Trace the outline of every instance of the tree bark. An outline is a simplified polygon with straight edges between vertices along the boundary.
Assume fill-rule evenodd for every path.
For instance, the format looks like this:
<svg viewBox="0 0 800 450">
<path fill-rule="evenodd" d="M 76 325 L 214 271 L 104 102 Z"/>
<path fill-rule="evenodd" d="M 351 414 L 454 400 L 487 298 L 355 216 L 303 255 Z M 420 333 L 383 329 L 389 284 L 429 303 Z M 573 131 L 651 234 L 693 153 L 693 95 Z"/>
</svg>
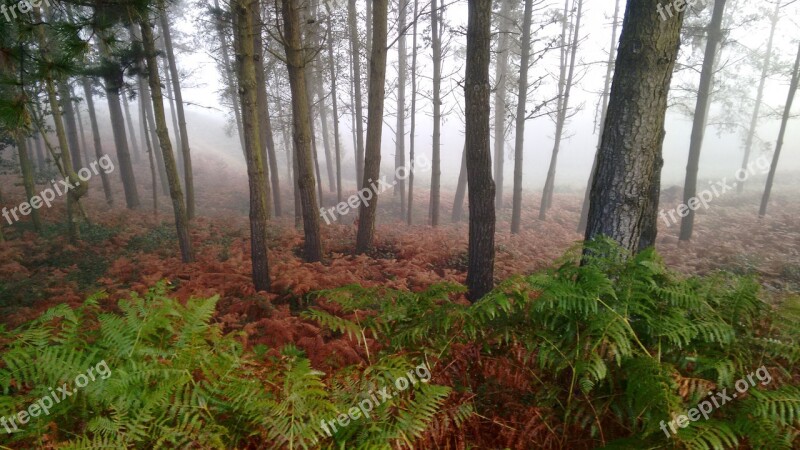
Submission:
<svg viewBox="0 0 800 450">
<path fill-rule="evenodd" d="M 491 37 L 491 22 L 492 0 L 468 0 L 469 14 L 467 34 L 467 63 L 465 83 L 466 143 L 469 202 L 469 239 L 467 285 L 468 290 L 467 297 L 474 304 L 494 288 L 495 229 L 495 186 L 492 178 L 490 114 L 490 100 L 491 90 L 489 74 Z"/>
<path fill-rule="evenodd" d="M 798 53 L 794 67 L 787 100 L 775 152 L 768 177 L 760 208 L 759 215 L 762 219 L 766 215 L 773 185 L 781 153 L 788 124 L 791 114 L 791 110 L 794 99 L 800 80 L 800 46 L 798 46 Z"/>
<path fill-rule="evenodd" d="M 462 152 L 461 166 L 457 183 L 457 187 L 454 199 L 454 204 L 452 214 L 452 222 L 456 223 L 461 221 L 463 217 L 464 208 L 464 203 L 467 187 L 467 177 L 466 154 L 466 146 Z"/>
<path fill-rule="evenodd" d="M 356 253 L 361 254 L 365 253 L 372 247 L 378 201 L 381 188 L 374 187 L 379 181 L 380 173 L 382 132 L 384 111 L 388 29 L 388 0 L 373 0 L 373 28 L 372 51 L 370 62 L 367 142 L 362 190 L 372 191 L 373 199 L 362 203 L 359 210 L 359 224 L 356 242 Z"/>
<path fill-rule="evenodd" d="M 105 155 L 102 147 L 102 143 L 99 131 L 99 126 L 97 120 L 93 97 L 91 82 L 88 78 L 84 77 L 82 80 L 82 84 L 87 104 L 95 151 L 95 156 L 98 161 Z M 100 172 L 105 198 L 108 205 L 113 205 L 113 195 L 111 189 L 109 177 L 105 170 Z"/>
<path fill-rule="evenodd" d="M 706 124 L 711 102 L 711 95 L 714 77 L 715 64 L 720 43 L 722 39 L 722 23 L 727 0 L 716 0 L 711 22 L 708 28 L 708 35 L 700 80 L 692 130 L 684 189 L 684 204 L 688 204 L 697 194 L 697 181 L 699 169 L 699 163 L 704 139 Z M 684 217 L 681 223 L 680 241 L 688 241 L 692 238 L 695 215 L 695 211 L 689 208 L 688 215 Z"/>
<path fill-rule="evenodd" d="M 750 162 L 750 157 L 755 136 L 760 116 L 760 110 L 763 102 L 764 90 L 771 65 L 775 34 L 780 17 L 781 0 L 777 0 L 775 10 L 771 19 L 771 29 L 763 64 L 756 100 L 745 146 L 745 151 L 741 168 L 746 171 Z M 739 194 L 743 193 L 746 179 L 737 182 L 737 190 Z"/>
<path fill-rule="evenodd" d="M 265 148 L 260 141 L 264 134 L 261 130 L 263 123 L 260 110 L 264 106 L 259 104 L 259 92 L 265 89 L 258 81 L 256 60 L 262 57 L 256 41 L 260 41 L 260 12 L 257 0 L 237 0 L 231 3 L 232 14 L 234 18 L 234 44 L 236 52 L 238 83 L 242 109 L 242 114 L 250 196 L 250 216 L 252 276 L 256 291 L 269 291 L 270 283 L 267 238 L 267 231 L 269 192 L 268 177 L 265 167 Z"/>
<path fill-rule="evenodd" d="M 577 232 L 581 234 L 585 233 L 588 218 L 591 190 L 597 166 L 597 154 L 602 143 L 602 135 L 607 113 L 608 101 L 610 90 L 611 80 L 613 75 L 617 41 L 620 6 L 620 0 L 615 0 L 615 7 L 612 31 L 611 42 L 609 48 L 609 55 L 607 63 L 607 69 L 602 99 L 601 114 L 599 122 L 599 127 L 597 149 L 587 185 L 578 226 Z"/>
<path fill-rule="evenodd" d="M 526 122 L 526 107 L 528 95 L 528 76 L 530 63 L 532 14 L 533 0 L 526 0 L 525 5 L 523 23 L 523 31 L 521 43 L 521 56 L 516 117 L 514 177 L 512 208 L 511 233 L 518 234 L 521 230 L 522 187 L 524 144 L 524 138 Z"/>
<path fill-rule="evenodd" d="M 357 139 L 356 154 L 356 185 L 360 186 L 364 179 L 363 173 L 364 167 L 364 154 L 363 107 L 361 77 L 361 64 L 360 41 L 358 32 L 357 21 L 356 0 L 348 0 L 348 22 L 351 45 L 351 53 L 353 60 L 353 84 L 355 91 L 355 110 L 356 114 L 355 121 Z"/>
<path fill-rule="evenodd" d="M 494 131 L 494 176 L 496 188 L 495 206 L 499 209 L 503 208 L 503 188 L 505 153 L 505 145 L 506 99 L 509 57 L 510 49 L 509 45 L 511 30 L 513 23 L 510 17 L 512 4 L 512 0 L 501 0 L 501 8 L 498 15 L 498 27 L 499 31 L 498 46 L 495 52 L 497 56 L 495 81 L 496 85 L 495 102 Z M 525 42 L 523 39 L 523 47 Z"/>
<path fill-rule="evenodd" d="M 306 262 L 316 262 L 322 258 L 322 244 L 320 236 L 319 215 L 312 164 L 311 144 L 312 136 L 308 92 L 306 82 L 306 59 L 303 43 L 298 0 L 282 0 L 282 12 L 284 24 L 284 44 L 292 98 L 294 141 L 297 165 L 296 181 L 300 199 L 305 239 L 304 248 L 304 258 Z"/>
<path fill-rule="evenodd" d="M 194 255 L 188 223 L 189 219 L 187 213 L 175 158 L 172 152 L 172 145 L 170 141 L 165 114 L 163 98 L 158 70 L 157 54 L 153 37 L 152 27 L 146 17 L 139 21 L 146 58 L 149 85 L 151 94 L 157 132 L 164 162 L 169 185 L 170 196 L 172 201 L 178 240 L 180 248 L 183 263 L 190 263 L 194 261 Z"/>
<path fill-rule="evenodd" d="M 435 227 L 439 225 L 441 172 L 441 62 L 442 54 L 439 13 L 439 8 L 437 0 L 431 0 L 431 14 L 433 66 L 433 132 L 430 199 L 429 221 L 430 225 Z"/>
<path fill-rule="evenodd" d="M 660 0 L 629 0 L 624 20 L 601 146 L 598 155 L 598 165 L 592 189 L 586 239 L 590 241 L 602 235 L 607 236 L 632 253 L 643 249 L 642 235 L 655 228 L 660 187 L 659 169 L 663 161 L 662 150 L 665 133 L 664 128 L 669 88 L 680 44 L 680 32 L 684 16 L 682 12 L 662 22 L 657 6 Z"/>
<path fill-rule="evenodd" d="M 190 220 L 195 217 L 195 200 L 191 154 L 180 82 L 179 74 L 174 53 L 169 22 L 166 15 L 166 10 L 163 0 L 161 2 L 161 25 L 172 84 L 172 88 L 174 95 L 180 135 L 181 153 L 183 158 L 183 162 L 186 202 L 187 207 L 186 210 L 187 216 Z"/>
<path fill-rule="evenodd" d="M 406 34 L 408 5 L 407 0 L 399 0 L 399 9 L 398 28 L 399 32 L 398 45 L 398 69 L 397 114 L 395 162 L 395 174 L 397 175 L 399 171 L 407 171 L 405 157 L 405 152 L 406 94 L 407 72 L 408 68 L 407 59 L 407 53 Z M 406 215 L 406 197 L 405 176 L 401 177 L 395 177 L 396 181 L 394 192 L 394 196 L 400 200 L 400 213 L 401 221 Z"/>
</svg>

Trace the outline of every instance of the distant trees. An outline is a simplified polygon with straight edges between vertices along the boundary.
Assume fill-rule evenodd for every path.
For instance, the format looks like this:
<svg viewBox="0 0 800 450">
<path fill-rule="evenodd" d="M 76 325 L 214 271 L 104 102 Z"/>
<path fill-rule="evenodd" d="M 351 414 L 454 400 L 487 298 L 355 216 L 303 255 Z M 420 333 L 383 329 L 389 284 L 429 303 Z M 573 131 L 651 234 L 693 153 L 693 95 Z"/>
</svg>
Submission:
<svg viewBox="0 0 800 450">
<path fill-rule="evenodd" d="M 597 168 L 592 186 L 591 199 L 586 236 L 587 241 L 603 235 L 610 237 L 633 253 L 655 244 L 657 209 L 660 190 L 660 172 L 663 165 L 662 151 L 667 98 L 680 43 L 680 33 L 684 12 L 679 13 L 663 22 L 657 8 L 660 0 L 629 0 L 625 15 L 602 140 L 597 159 Z"/>
</svg>

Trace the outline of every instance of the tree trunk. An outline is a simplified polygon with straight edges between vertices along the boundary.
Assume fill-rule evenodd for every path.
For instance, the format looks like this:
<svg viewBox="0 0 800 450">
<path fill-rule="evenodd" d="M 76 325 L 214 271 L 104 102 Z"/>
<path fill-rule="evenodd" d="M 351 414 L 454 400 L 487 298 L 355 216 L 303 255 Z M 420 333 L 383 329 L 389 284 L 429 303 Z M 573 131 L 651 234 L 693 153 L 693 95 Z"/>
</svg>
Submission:
<svg viewBox="0 0 800 450">
<path fill-rule="evenodd" d="M 518 234 L 521 230 L 522 187 L 524 144 L 524 138 L 526 122 L 526 107 L 528 95 L 528 77 L 530 62 L 532 14 L 533 4 L 532 0 L 526 0 L 524 12 L 521 46 L 521 56 L 516 117 L 515 142 L 515 152 L 511 230 L 512 234 Z"/>
<path fill-rule="evenodd" d="M 79 133 L 80 139 L 80 147 L 82 151 L 82 156 L 88 165 L 90 160 L 88 147 L 86 139 L 80 107 L 75 95 L 74 87 L 71 85 L 69 86 L 70 92 L 70 96 L 73 100 L 74 105 L 73 106 L 75 112 L 76 122 L 78 126 Z"/>
<path fill-rule="evenodd" d="M 406 116 L 405 112 L 406 106 L 406 89 L 408 64 L 407 63 L 407 47 L 406 40 L 407 15 L 408 7 L 407 0 L 399 0 L 399 10 L 398 29 L 400 34 L 398 40 L 398 70 L 397 115 L 395 161 L 395 176 L 401 171 L 406 172 L 405 149 L 406 129 L 405 131 Z M 396 182 L 394 192 L 395 198 L 399 197 L 400 203 L 400 215 L 401 221 L 406 215 L 406 200 L 405 173 L 403 177 L 395 177 Z"/>
<path fill-rule="evenodd" d="M 162 11 L 160 15 L 161 21 L 161 25 L 172 84 L 172 89 L 174 93 L 176 109 L 180 134 L 181 153 L 183 157 L 184 179 L 186 192 L 187 216 L 190 220 L 195 217 L 195 200 L 191 154 L 187 128 L 179 76 L 171 36 L 170 26 L 166 14 L 166 9 L 162 0 L 161 5 Z"/>
<path fill-rule="evenodd" d="M 26 199 L 31 205 L 31 199 L 36 196 L 35 189 L 35 184 L 34 173 L 29 154 L 27 144 L 22 132 L 18 131 L 16 140 L 19 159 L 23 180 L 23 184 L 26 194 Z M 42 232 L 42 225 L 38 209 L 31 207 L 30 213 L 33 225 L 36 232 Z"/>
<path fill-rule="evenodd" d="M 506 107 L 507 77 L 510 50 L 509 39 L 513 22 L 510 17 L 512 4 L 512 0 L 501 0 L 501 8 L 497 19 L 499 32 L 498 47 L 495 52 L 497 56 L 495 81 L 496 85 L 495 102 L 494 135 L 494 176 L 496 188 L 495 206 L 499 209 L 503 208 L 503 188 L 505 153 L 505 135 Z"/>
<path fill-rule="evenodd" d="M 663 22 L 657 8 L 660 0 L 629 0 L 625 15 L 602 140 L 598 155 L 598 165 L 592 189 L 586 239 L 590 241 L 602 235 L 609 237 L 631 252 L 642 250 L 642 235 L 654 228 L 657 220 L 658 194 L 660 190 L 659 169 L 663 161 L 662 150 L 665 133 L 664 128 L 669 88 L 680 44 L 680 34 L 684 13 L 678 14 Z"/>
<path fill-rule="evenodd" d="M 467 297 L 474 304 L 494 288 L 495 229 L 495 188 L 492 176 L 490 114 L 490 100 L 491 90 L 489 74 L 491 37 L 491 22 L 492 0 L 468 0 L 469 14 L 467 34 L 467 62 L 465 83 L 466 145 L 469 200 L 469 239 L 467 285 L 468 289 Z"/>
<path fill-rule="evenodd" d="M 333 27 L 331 7 L 329 2 L 325 2 L 328 19 L 328 34 L 327 38 L 328 44 L 328 60 L 331 79 L 331 90 L 333 114 L 335 155 L 336 161 L 336 178 L 337 202 L 343 202 L 342 183 L 341 154 L 339 120 L 337 85 L 337 71 L 334 56 L 332 27 Z"/>
<path fill-rule="evenodd" d="M 436 227 L 439 223 L 441 172 L 441 62 L 442 52 L 439 13 L 439 6 L 437 0 L 431 0 L 431 7 L 432 47 L 433 59 L 433 121 L 432 154 L 429 221 L 430 225 Z"/>
<path fill-rule="evenodd" d="M 688 205 L 690 200 L 697 196 L 697 181 L 699 169 L 699 164 L 709 109 L 715 68 L 715 64 L 720 43 L 722 39 L 722 23 L 727 0 L 716 0 L 711 22 L 708 28 L 708 35 L 698 91 L 698 94 L 690 143 L 686 177 L 684 187 L 684 204 Z M 692 238 L 695 215 L 695 211 L 689 208 L 688 215 L 684 217 L 681 223 L 680 241 L 688 241 Z"/>
<path fill-rule="evenodd" d="M 419 0 L 414 0 L 414 11 L 412 53 L 411 79 L 412 87 L 411 92 L 410 129 L 409 156 L 410 168 L 408 180 L 407 225 L 413 225 L 413 203 L 415 168 L 415 148 L 416 126 L 417 80 L 418 34 L 419 12 Z"/>
<path fill-rule="evenodd" d="M 260 120 L 263 113 L 260 109 L 258 92 L 266 89 L 258 81 L 256 60 L 261 58 L 256 41 L 260 41 L 260 12 L 257 0 L 237 0 L 231 4 L 234 26 L 234 44 L 236 51 L 237 70 L 239 91 L 241 102 L 250 196 L 250 221 L 252 264 L 252 277 L 257 291 L 269 291 L 270 285 L 267 238 L 267 229 L 269 193 L 268 176 L 266 172 L 264 159 L 265 149 L 260 140 L 264 135 L 260 129 L 263 124 Z"/>
<path fill-rule="evenodd" d="M 351 45 L 351 53 L 353 60 L 353 84 L 355 91 L 355 110 L 356 114 L 355 121 L 357 139 L 356 152 L 356 186 L 360 186 L 364 179 L 363 173 L 364 167 L 363 109 L 361 78 L 361 63 L 360 42 L 357 24 L 357 19 L 356 0 L 348 0 L 348 22 Z"/>
<path fill-rule="evenodd" d="M 304 249 L 304 258 L 306 262 L 315 262 L 320 260 L 322 255 L 322 244 L 320 236 L 319 213 L 315 190 L 315 183 L 312 167 L 311 143 L 312 139 L 311 118 L 306 80 L 306 56 L 303 44 L 300 14 L 299 9 L 304 6 L 298 4 L 298 0 L 282 0 L 282 13 L 284 24 L 284 44 L 292 98 L 294 139 L 297 167 L 296 181 L 298 188 L 302 210 L 303 225 L 305 238 Z"/>
<path fill-rule="evenodd" d="M 76 171 L 84 167 L 81 156 L 81 149 L 79 144 L 77 123 L 75 117 L 75 112 L 72 101 L 69 85 L 69 81 L 65 80 L 58 83 L 60 101 L 63 112 L 63 117 L 66 128 L 67 137 L 70 148 L 70 154 L 72 161 L 72 166 Z"/>
<path fill-rule="evenodd" d="M 141 149 L 139 145 L 136 131 L 132 121 L 132 116 L 130 112 L 129 102 L 127 96 L 124 91 L 121 94 L 125 119 L 132 146 L 130 153 L 133 155 L 133 161 L 137 163 L 140 162 L 140 157 Z"/>
<path fill-rule="evenodd" d="M 163 68 L 164 78 L 164 85 L 166 86 L 168 101 L 170 108 L 170 115 L 172 123 L 172 135 L 175 139 L 175 148 L 180 149 L 182 146 L 180 135 L 174 94 L 172 87 L 172 79 L 167 62 L 163 61 L 160 70 Z M 178 151 L 176 155 L 179 173 L 180 174 L 184 169 L 183 157 L 182 152 Z M 163 40 L 161 40 L 161 51 L 165 53 L 165 49 L 163 44 Z"/>
<path fill-rule="evenodd" d="M 224 82 L 226 82 L 227 94 L 230 98 L 233 106 L 234 116 L 241 145 L 243 152 L 245 147 L 238 95 L 236 91 L 234 76 L 229 54 L 227 37 L 225 31 L 225 25 L 222 19 L 222 10 L 219 4 L 219 0 L 215 0 L 215 11 L 217 15 L 215 18 L 215 24 L 221 48 L 223 63 L 223 68 L 225 76 Z"/>
<path fill-rule="evenodd" d="M 280 196 L 280 183 L 273 131 L 269 110 L 266 73 L 264 64 L 265 56 L 262 34 L 262 26 L 261 9 L 257 6 L 253 32 L 252 32 L 257 95 L 258 120 L 260 133 L 260 142 L 262 159 L 267 175 L 265 179 L 267 183 L 271 183 L 271 190 L 269 184 L 266 188 L 267 198 L 267 216 L 269 219 L 270 193 L 272 194 L 272 207 L 277 218 L 283 214 Z M 259 1 L 254 1 L 258 5 Z"/>
<path fill-rule="evenodd" d="M 467 177 L 466 154 L 466 146 L 462 152 L 462 156 L 460 169 L 454 201 L 454 204 L 452 212 L 452 221 L 455 223 L 462 221 L 464 211 L 463 207 L 467 188 Z"/>
<path fill-rule="evenodd" d="M 148 127 L 144 108 L 140 108 L 140 119 L 145 143 L 149 162 L 152 185 L 152 195 L 154 219 L 157 219 L 158 215 L 158 182 L 156 165 L 154 155 L 154 150 L 149 139 L 145 138 L 148 134 Z"/>
<path fill-rule="evenodd" d="M 181 252 L 182 262 L 187 263 L 194 262 L 194 255 L 188 223 L 189 219 L 187 213 L 175 159 L 172 152 L 172 145 L 170 141 L 165 114 L 163 98 L 158 70 L 157 54 L 153 37 L 152 27 L 147 18 L 143 18 L 140 22 L 143 43 L 146 59 L 149 85 L 151 93 L 157 133 L 163 156 L 175 218 L 176 229 Z"/>
<path fill-rule="evenodd" d="M 601 114 L 599 124 L 597 149 L 587 185 L 578 226 L 577 232 L 581 234 L 585 234 L 589 211 L 591 190 L 597 166 L 597 153 L 602 143 L 603 133 L 603 128 L 605 125 L 611 81 L 614 70 L 614 64 L 616 53 L 616 47 L 618 35 L 618 30 L 620 7 L 620 0 L 615 0 L 615 6 L 614 17 L 612 27 L 612 33 L 607 64 L 607 69 L 602 98 Z"/>
<path fill-rule="evenodd" d="M 763 102 L 764 90 L 771 65 L 775 34 L 780 17 L 780 12 L 781 0 L 777 0 L 774 13 L 771 19 L 771 29 L 763 64 L 756 100 L 745 146 L 745 151 L 742 164 L 742 170 L 746 171 L 750 162 L 750 156 L 759 120 L 761 107 Z M 739 194 L 743 193 L 746 179 L 737 182 L 737 190 Z"/>
<path fill-rule="evenodd" d="M 374 188 L 380 177 L 381 147 L 385 96 L 385 88 L 388 30 L 388 0 L 373 0 L 373 29 L 372 51 L 370 61 L 368 117 L 368 123 L 364 175 L 364 180 L 362 184 L 362 192 L 371 191 L 374 197 L 368 202 L 362 202 L 359 211 L 359 223 L 356 244 L 356 253 L 361 254 L 365 253 L 372 247 L 378 201 L 381 188 Z"/>
<path fill-rule="evenodd" d="M 48 165 L 44 150 L 42 143 L 42 139 L 41 135 L 38 131 L 34 133 L 33 139 L 36 150 L 37 169 L 40 174 L 45 173 Z"/>
<path fill-rule="evenodd" d="M 759 215 L 762 219 L 766 215 L 769 202 L 777 168 L 783 146 L 788 123 L 791 115 L 791 110 L 794 99 L 800 80 L 800 48 L 799 46 L 797 56 L 793 71 L 792 80 L 790 84 L 789 93 L 782 120 L 782 122 L 776 147 L 761 204 Z"/>
<path fill-rule="evenodd" d="M 567 76 L 564 83 L 563 99 L 560 106 L 556 129 L 555 140 L 540 207 L 539 220 L 545 220 L 547 212 L 552 205 L 557 164 L 563 133 L 566 123 L 569 101 L 574 78 L 577 50 L 580 37 L 580 28 L 582 16 L 583 0 L 577 0 L 578 5 L 575 20 L 574 33 L 570 47 L 570 62 Z"/>
<path fill-rule="evenodd" d="M 102 147 L 102 143 L 99 131 L 99 126 L 97 120 L 93 97 L 91 81 L 85 77 L 81 80 L 87 104 L 95 151 L 95 156 L 98 161 L 105 155 Z M 109 177 L 106 171 L 100 171 L 104 194 L 108 205 L 113 205 L 113 197 L 111 189 Z"/>
</svg>

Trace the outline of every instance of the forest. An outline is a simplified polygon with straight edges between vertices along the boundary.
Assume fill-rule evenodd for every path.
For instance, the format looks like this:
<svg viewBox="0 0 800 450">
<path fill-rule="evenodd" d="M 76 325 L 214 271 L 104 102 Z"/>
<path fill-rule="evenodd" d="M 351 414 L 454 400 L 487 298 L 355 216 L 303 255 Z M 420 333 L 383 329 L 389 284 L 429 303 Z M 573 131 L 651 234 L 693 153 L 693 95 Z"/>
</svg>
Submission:
<svg viewBox="0 0 800 450">
<path fill-rule="evenodd" d="M 800 0 L 0 0 L 0 449 L 271 449 L 578 450 L 583 449 L 800 450 L 800 99 Z"/>
</svg>

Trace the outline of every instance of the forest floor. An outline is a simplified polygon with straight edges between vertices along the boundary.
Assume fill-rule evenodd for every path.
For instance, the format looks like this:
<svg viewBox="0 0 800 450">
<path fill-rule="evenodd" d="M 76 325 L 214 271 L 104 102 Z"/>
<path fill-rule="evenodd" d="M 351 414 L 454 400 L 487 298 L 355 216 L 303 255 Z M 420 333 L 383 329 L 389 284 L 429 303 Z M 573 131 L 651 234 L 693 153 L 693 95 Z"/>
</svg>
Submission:
<svg viewBox="0 0 800 450">
<path fill-rule="evenodd" d="M 47 227 L 42 235 L 33 234 L 29 220 L 4 228 L 8 241 L 0 247 L 0 323 L 10 329 L 36 317 L 46 309 L 60 303 L 78 305 L 94 292 L 103 291 L 108 294 L 103 304 L 110 309 L 133 291 L 142 294 L 160 280 L 167 280 L 176 298 L 221 296 L 216 319 L 226 325 L 226 330 L 246 330 L 252 343 L 264 343 L 275 349 L 291 341 L 308 352 L 313 362 L 324 365 L 338 351 L 345 360 L 355 358 L 349 342 L 322 342 L 317 325 L 297 319 L 295 312 L 313 301 L 313 291 L 355 284 L 421 291 L 439 282 L 464 283 L 466 275 L 468 223 L 450 224 L 451 194 L 445 191 L 442 215 L 444 225 L 436 228 L 420 225 L 407 227 L 398 220 L 398 207 L 389 191 L 382 196 L 374 251 L 365 256 L 353 256 L 356 212 L 331 225 L 321 224 L 325 254 L 322 263 L 306 264 L 298 257 L 303 235 L 293 227 L 291 197 L 285 195 L 283 217 L 272 221 L 270 247 L 271 293 L 256 293 L 252 287 L 247 210 L 248 204 L 246 177 L 209 159 L 196 162 L 197 200 L 202 216 L 192 221 L 191 232 L 197 258 L 193 264 L 181 264 L 168 198 L 160 195 L 158 216 L 152 211 L 152 189 L 140 188 L 141 209 L 124 210 L 122 188 L 115 185 L 115 207 L 106 206 L 98 181 L 84 204 L 93 225 L 83 227 L 83 240 L 77 245 L 66 244 L 63 204 L 41 212 Z M 743 196 L 733 193 L 715 200 L 708 210 L 699 211 L 694 239 L 689 243 L 678 243 L 679 226 L 666 227 L 662 221 L 657 248 L 669 266 L 688 275 L 702 275 L 718 270 L 757 275 L 769 292 L 800 292 L 800 205 L 796 185 L 779 184 L 766 219 L 759 220 L 756 213 L 759 199 L 755 182 Z M 583 237 L 575 231 L 583 196 L 576 193 L 558 193 L 547 221 L 538 221 L 538 194 L 528 195 L 523 206 L 523 231 L 518 235 L 509 234 L 510 207 L 499 209 L 495 276 L 499 281 L 516 274 L 527 274 L 549 266 Z M 6 205 L 24 201 L 24 192 L 9 174 L 2 177 Z M 428 191 L 418 189 L 415 201 L 415 222 L 425 222 Z M 679 199 L 672 193 L 662 200 L 663 209 L 675 207 Z M 334 204 L 335 195 L 326 192 L 326 204 Z M 149 180 L 148 173 L 139 173 L 139 180 Z"/>
</svg>

